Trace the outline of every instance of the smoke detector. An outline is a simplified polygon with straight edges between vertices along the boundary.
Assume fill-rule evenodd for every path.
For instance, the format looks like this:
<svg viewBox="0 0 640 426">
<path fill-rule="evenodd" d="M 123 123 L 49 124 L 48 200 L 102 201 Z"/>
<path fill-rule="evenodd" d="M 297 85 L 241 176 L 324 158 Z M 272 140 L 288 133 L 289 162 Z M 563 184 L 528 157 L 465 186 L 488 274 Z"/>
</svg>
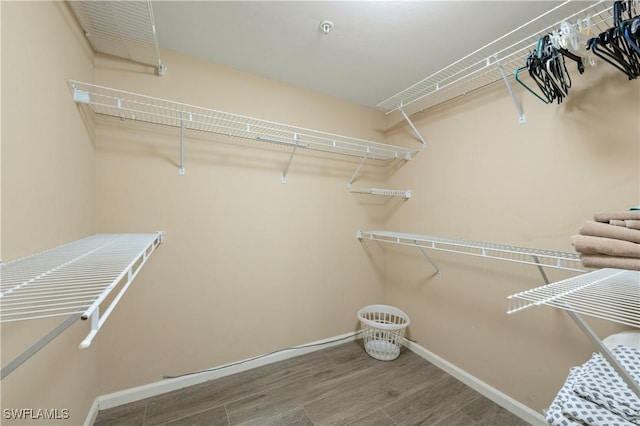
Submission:
<svg viewBox="0 0 640 426">
<path fill-rule="evenodd" d="M 333 28 L 334 25 L 333 22 L 327 20 L 320 22 L 320 28 L 324 35 L 325 34 L 326 35 L 330 33 Z"/>
</svg>

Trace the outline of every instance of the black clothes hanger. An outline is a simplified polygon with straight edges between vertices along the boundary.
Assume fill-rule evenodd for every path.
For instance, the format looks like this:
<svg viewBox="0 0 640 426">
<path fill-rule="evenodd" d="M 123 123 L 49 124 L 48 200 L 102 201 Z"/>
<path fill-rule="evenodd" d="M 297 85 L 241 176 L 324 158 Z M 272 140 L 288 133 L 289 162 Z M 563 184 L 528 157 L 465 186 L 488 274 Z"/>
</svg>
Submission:
<svg viewBox="0 0 640 426">
<path fill-rule="evenodd" d="M 640 23 L 638 15 L 634 17 L 635 9 L 633 1 L 616 1 L 613 6 L 613 22 L 614 26 L 603 32 L 598 36 L 591 39 L 587 42 L 587 49 L 589 49 L 597 56 L 627 75 L 630 79 L 634 79 L 640 76 L 640 49 L 635 41 Z M 623 15 L 625 11 L 629 19 L 623 21 Z"/>
</svg>

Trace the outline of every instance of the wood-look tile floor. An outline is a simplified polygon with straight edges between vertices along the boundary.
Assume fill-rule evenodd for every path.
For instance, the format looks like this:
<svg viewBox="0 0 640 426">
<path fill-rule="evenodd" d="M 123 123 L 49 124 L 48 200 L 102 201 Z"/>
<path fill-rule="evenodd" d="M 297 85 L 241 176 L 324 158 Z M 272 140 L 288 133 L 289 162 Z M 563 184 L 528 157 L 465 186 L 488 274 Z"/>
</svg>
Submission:
<svg viewBox="0 0 640 426">
<path fill-rule="evenodd" d="M 467 426 L 488 425 L 521 426 L 527 423 L 405 348 L 396 360 L 389 362 L 377 361 L 366 354 L 359 340 L 207 382 L 99 412 L 93 426 L 261 425 L 269 426 L 290 425 L 362 425 L 366 426 L 407 425 Z"/>
</svg>

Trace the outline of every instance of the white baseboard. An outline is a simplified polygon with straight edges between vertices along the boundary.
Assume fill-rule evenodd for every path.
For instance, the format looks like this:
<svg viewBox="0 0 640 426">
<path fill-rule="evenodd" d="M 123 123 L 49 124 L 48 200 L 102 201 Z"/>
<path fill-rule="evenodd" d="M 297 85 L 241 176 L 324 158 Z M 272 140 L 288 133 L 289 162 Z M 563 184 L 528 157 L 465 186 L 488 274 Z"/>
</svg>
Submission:
<svg viewBox="0 0 640 426">
<path fill-rule="evenodd" d="M 409 341 L 405 339 L 404 345 L 410 350 L 433 364 L 478 392 L 522 419 L 533 425 L 547 425 L 547 423 L 542 415 L 529 407 L 519 402 L 475 377 L 416 343 Z"/>
<path fill-rule="evenodd" d="M 355 340 L 359 337 L 360 332 L 352 332 L 333 337 L 268 354 L 247 359 L 213 368 L 209 371 L 197 373 L 182 377 L 168 379 L 96 397 L 96 414 L 98 409 L 106 409 L 133 402 L 215 379 L 269 364 L 288 359 Z M 91 425 L 95 419 L 95 415 L 90 419 L 91 411 L 85 424 Z"/>
<path fill-rule="evenodd" d="M 95 421 L 96 418 L 99 410 L 99 405 L 98 398 L 96 398 L 93 403 L 89 411 L 84 423 L 84 426 L 92 426 Z"/>
<path fill-rule="evenodd" d="M 273 353 L 244 360 L 216 367 L 212 370 L 181 377 L 164 380 L 96 397 L 85 421 L 85 426 L 92 426 L 99 410 L 115 407 L 204 382 L 302 355 L 334 346 L 358 339 L 360 332 L 352 332 Z M 530 408 L 478 379 L 416 343 L 405 340 L 405 346 L 410 350 L 438 367 L 504 408 L 533 425 L 546 425 L 544 417 Z"/>
</svg>

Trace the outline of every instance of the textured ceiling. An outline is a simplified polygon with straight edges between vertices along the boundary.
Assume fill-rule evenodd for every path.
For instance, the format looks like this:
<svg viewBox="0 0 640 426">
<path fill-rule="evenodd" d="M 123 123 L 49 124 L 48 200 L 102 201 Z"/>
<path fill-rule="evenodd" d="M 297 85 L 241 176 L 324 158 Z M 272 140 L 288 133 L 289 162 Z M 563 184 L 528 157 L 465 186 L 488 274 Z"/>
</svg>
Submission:
<svg viewBox="0 0 640 426">
<path fill-rule="evenodd" d="M 560 3 L 550 1 L 259 1 L 152 1 L 159 42 L 162 47 L 336 97 L 371 107 L 506 33 Z M 319 24 L 325 20 L 333 21 L 334 27 L 330 34 L 323 34 Z"/>
</svg>

